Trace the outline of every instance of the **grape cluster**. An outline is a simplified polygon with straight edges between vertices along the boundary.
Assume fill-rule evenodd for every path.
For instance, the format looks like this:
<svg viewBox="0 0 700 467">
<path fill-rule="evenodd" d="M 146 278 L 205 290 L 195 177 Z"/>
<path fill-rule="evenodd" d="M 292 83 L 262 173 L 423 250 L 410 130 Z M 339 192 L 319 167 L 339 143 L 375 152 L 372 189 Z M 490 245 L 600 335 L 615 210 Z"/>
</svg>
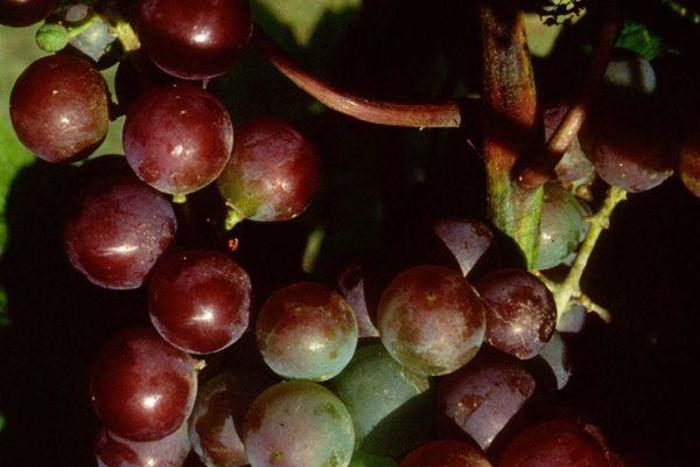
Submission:
<svg viewBox="0 0 700 467">
<path fill-rule="evenodd" d="M 529 401 L 554 378 L 558 389 L 565 385 L 570 373 L 554 296 L 539 276 L 523 269 L 501 268 L 480 275 L 472 271 L 494 238 L 489 228 L 478 221 L 447 219 L 435 224 L 435 233 L 453 255 L 448 264 L 421 264 L 396 272 L 375 301 L 366 287 L 376 279 L 355 262 L 343 271 L 337 287 L 310 281 L 292 283 L 270 294 L 261 307 L 254 303 L 253 290 L 259 286 L 229 253 L 207 246 L 178 243 L 179 202 L 213 184 L 229 212 L 225 225 L 230 228 L 240 221 L 281 222 L 300 216 L 310 205 L 321 178 L 315 147 L 288 122 L 265 116 L 236 126 L 209 84 L 234 66 L 253 34 L 252 12 L 246 0 L 139 0 L 130 13 L 142 48 L 123 57 L 116 76 L 116 104 L 95 64 L 83 57 L 61 52 L 37 60 L 18 78 L 11 95 L 11 118 L 19 140 L 48 163 L 77 162 L 90 156 L 105 138 L 110 117 L 125 114 L 124 156 L 104 156 L 82 163 L 72 210 L 65 223 L 64 245 L 69 262 L 94 285 L 108 289 L 147 289 L 147 313 L 152 325 L 119 330 L 94 359 L 89 398 L 102 425 L 95 442 L 97 463 L 104 466 L 182 466 L 192 450 L 206 466 L 281 466 L 298 467 L 366 465 L 436 466 L 487 466 L 500 455 L 501 466 L 550 465 L 616 466 L 617 458 L 598 434 L 579 418 L 541 421 L 514 436 Z M 643 191 L 659 184 L 672 173 L 660 147 L 635 137 L 642 121 L 598 106 L 595 119 L 583 131 L 581 145 L 592 163 L 572 153 L 556 171 L 567 182 L 589 177 L 593 167 L 604 180 L 629 191 Z M 545 186 L 536 269 L 552 269 L 566 263 L 587 235 L 589 208 L 569 191 L 556 184 Z M 7 1 L 0 5 L 0 23 L 21 26 L 42 20 L 58 6 L 56 1 Z M 697 192 L 697 145 L 687 141 L 681 165 L 682 180 Z M 549 369 L 545 378 L 534 369 L 539 365 Z M 630 97 L 621 92 L 607 102 Z"/>
</svg>

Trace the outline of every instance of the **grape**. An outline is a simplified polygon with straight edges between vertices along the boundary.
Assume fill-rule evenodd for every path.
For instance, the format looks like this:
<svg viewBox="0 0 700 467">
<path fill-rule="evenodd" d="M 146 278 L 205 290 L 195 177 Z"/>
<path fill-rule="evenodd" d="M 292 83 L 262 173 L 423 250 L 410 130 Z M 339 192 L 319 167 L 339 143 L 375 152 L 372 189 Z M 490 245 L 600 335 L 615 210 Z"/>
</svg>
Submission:
<svg viewBox="0 0 700 467">
<path fill-rule="evenodd" d="M 228 112 L 213 96 L 192 84 L 177 83 L 146 91 L 130 109 L 126 119 L 123 135 L 123 142 L 128 162 L 139 178 L 160 191 L 180 197 L 203 188 L 217 178 L 229 159 L 233 143 L 233 129 Z"/>
<path fill-rule="evenodd" d="M 609 467 L 611 464 L 605 449 L 587 432 L 571 422 L 559 421 L 549 421 L 531 427 L 518 435 L 509 445 L 503 455 L 499 467 L 554 467 L 564 466 Z"/>
<path fill-rule="evenodd" d="M 685 187 L 696 197 L 700 197 L 700 129 L 696 123 L 693 123 L 686 135 L 682 145 L 680 153 L 679 174 L 681 180 Z"/>
<path fill-rule="evenodd" d="M 637 92 L 646 94 L 650 94 L 654 92 L 657 86 L 656 74 L 651 64 L 645 59 L 629 49 L 618 48 L 613 50 L 612 57 L 608 63 L 604 78 L 608 84 L 618 87 L 631 89 Z"/>
<path fill-rule="evenodd" d="M 136 441 L 151 441 L 163 438 L 176 430 L 191 413 L 197 390 L 196 362 L 187 354 L 169 345 L 152 329 L 132 328 L 117 334 L 101 350 L 94 364 L 90 386 L 91 401 L 95 410 L 108 430 L 124 438 Z"/>
<path fill-rule="evenodd" d="M 319 381 L 325 381 L 336 375 L 348 364 L 354 353 L 358 337 L 357 324 L 352 310 L 339 293 L 324 285 L 306 282 L 289 285 L 275 293 L 266 301 L 259 314 L 256 331 L 257 343 L 265 361 L 272 370 L 285 378 L 304 379 Z"/>
<path fill-rule="evenodd" d="M 2 0 L 0 3 L 0 24 L 15 27 L 22 27 L 31 25 L 44 19 L 59 5 L 59 0 Z"/>
<path fill-rule="evenodd" d="M 394 360 L 380 344 L 373 344 L 359 349 L 349 364 L 332 382 L 332 389 L 345 404 L 353 419 L 358 446 L 369 453 L 390 456 L 400 455 L 421 441 L 425 435 L 425 422 L 429 415 L 420 404 L 421 395 L 428 396 L 427 392 L 430 386 L 428 378 L 417 374 L 404 367 Z"/>
<path fill-rule="evenodd" d="M 466 276 L 489 247 L 492 241 L 493 235 L 489 228 L 481 222 L 474 220 L 452 220 L 448 219 L 437 222 L 434 227 L 434 232 L 447 247 L 456 259 L 464 276 Z"/>
<path fill-rule="evenodd" d="M 546 363 L 556 383 L 555 385 L 557 390 L 563 389 L 568 382 L 572 372 L 566 345 L 559 333 L 555 332 L 547 345 L 540 351 L 540 356 Z"/>
<path fill-rule="evenodd" d="M 549 340 L 554 332 L 556 323 L 556 307 L 551 293 L 543 283 L 533 275 L 525 271 L 514 269 L 494 271 L 481 279 L 477 285 L 477 289 L 486 303 L 486 337 L 489 344 L 502 351 L 522 359 L 528 359 L 536 356 Z"/>
<path fill-rule="evenodd" d="M 157 260 L 172 242 L 176 229 L 176 219 L 173 209 L 167 201 L 129 174 L 129 176 L 115 176 L 110 179 L 93 180 L 83 191 L 76 209 L 69 218 L 64 233 L 64 246 L 71 264 L 80 271 L 94 284 L 111 289 L 131 289 L 140 287 Z"/>
<path fill-rule="evenodd" d="M 98 147 L 106 136 L 109 124 L 108 95 L 106 83 L 98 71 L 88 61 L 68 55 L 53 55 L 36 60 L 20 75 L 13 88 L 10 101 L 10 115 L 16 133 L 20 141 L 42 159 L 52 163 L 76 160 L 86 157 Z"/>
<path fill-rule="evenodd" d="M 195 2 L 188 0 L 141 0 L 138 9 L 138 32 L 146 53 L 156 65 L 171 75 L 185 79 L 207 79 L 223 74 L 236 63 L 242 51 L 251 39 L 253 28 L 251 11 L 247 0 L 200 0 Z"/>
<path fill-rule="evenodd" d="M 313 147 L 295 130 L 285 122 L 271 119 L 265 119 L 248 122 L 237 129 L 233 155 L 218 181 L 219 188 L 228 205 L 240 216 L 256 221 L 268 222 L 289 220 L 301 214 L 309 205 L 319 183 L 318 164 Z"/>
<path fill-rule="evenodd" d="M 482 342 L 485 330 L 484 307 L 477 294 L 458 272 L 438 266 L 418 266 L 403 272 L 394 278 L 382 295 L 378 309 L 378 326 L 383 344 L 396 360 L 417 373 L 425 375 L 440 375 L 453 372 L 471 360 L 477 352 Z"/>
<path fill-rule="evenodd" d="M 400 467 L 490 467 L 491 464 L 486 457 L 478 448 L 466 443 L 454 440 L 437 440 L 429 443 L 420 447 L 413 451 L 401 462 Z"/>
<path fill-rule="evenodd" d="M 261 394 L 253 403 L 247 414 L 244 435 L 244 444 L 251 467 L 278 466 L 289 466 L 320 467 L 331 466 L 344 467 L 349 464 L 353 451 L 355 439 L 351 417 L 343 403 L 331 392 L 318 384 L 300 381 L 278 383 Z"/>
<path fill-rule="evenodd" d="M 557 184 L 547 184 L 544 188 L 544 200 L 541 216 L 538 253 L 534 268 L 540 270 L 549 269 L 562 263 L 572 254 L 583 240 L 588 230 L 588 224 L 583 216 L 591 214 L 586 206 L 577 200 L 568 190 Z"/>
<path fill-rule="evenodd" d="M 176 347 L 189 353 L 202 354 L 217 352 L 229 346 L 239 339 L 248 326 L 249 312 L 251 297 L 251 284 L 248 275 L 235 261 L 224 254 L 215 251 L 195 250 L 171 255 L 163 259 L 156 269 L 149 287 L 149 310 L 151 319 L 155 327 L 164 339 Z"/>
<path fill-rule="evenodd" d="M 187 431 L 187 423 L 183 423 L 179 429 L 163 438 L 153 441 L 142 442 L 127 440 L 102 428 L 96 441 L 95 448 L 98 467 L 175 467 L 183 465 L 190 451 L 191 447 Z"/>
<path fill-rule="evenodd" d="M 191 418 L 190 427 L 190 436 L 195 452 L 205 464 L 223 467 L 233 467 L 242 466 L 248 463 L 243 444 L 240 437 L 245 415 L 253 401 L 265 388 L 268 384 L 267 378 L 263 377 L 260 372 L 248 371 L 236 367 L 235 371 L 227 371 L 208 381 L 199 392 Z"/>
<path fill-rule="evenodd" d="M 337 281 L 338 285 L 346 300 L 354 312 L 358 325 L 359 337 L 379 337 L 379 332 L 372 321 L 368 307 L 368 302 L 366 294 L 364 272 L 361 266 L 357 261 L 348 265 L 340 274 Z"/>
<path fill-rule="evenodd" d="M 586 157 L 582 150 L 578 136 L 575 136 L 572 142 L 555 168 L 555 172 L 558 180 L 572 182 L 588 178 L 594 173 L 594 167 Z M 560 105 L 544 110 L 543 116 L 546 141 L 549 140 L 562 122 L 569 109 L 569 105 Z"/>
<path fill-rule="evenodd" d="M 535 389 L 535 381 L 531 374 L 521 367 L 518 361 L 500 356 L 491 356 L 479 359 L 443 380 L 438 389 L 438 399 L 442 412 L 480 445 L 481 449 L 487 449 L 499 433 L 532 395 Z"/>
</svg>

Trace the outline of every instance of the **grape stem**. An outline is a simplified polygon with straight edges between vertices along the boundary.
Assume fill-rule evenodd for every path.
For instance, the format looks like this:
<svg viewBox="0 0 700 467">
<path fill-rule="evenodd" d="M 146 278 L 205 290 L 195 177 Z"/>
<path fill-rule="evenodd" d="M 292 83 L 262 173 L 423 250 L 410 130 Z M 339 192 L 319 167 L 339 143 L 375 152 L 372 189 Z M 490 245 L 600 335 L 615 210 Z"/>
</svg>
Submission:
<svg viewBox="0 0 700 467">
<path fill-rule="evenodd" d="M 516 178 L 522 184 L 528 187 L 540 186 L 550 180 L 556 166 L 572 143 L 586 119 L 591 102 L 594 97 L 605 74 L 620 28 L 621 20 L 617 0 L 605 0 L 605 15 L 598 40 L 594 50 L 586 77 L 579 94 L 568 110 L 564 118 L 549 140 L 545 151 L 547 159 L 541 167 L 528 166 L 523 168 Z"/>
<path fill-rule="evenodd" d="M 580 285 L 581 278 L 595 246 L 602 232 L 609 227 L 610 218 L 617 205 L 627 198 L 627 192 L 617 187 L 611 187 L 608 192 L 603 204 L 597 213 L 587 218 L 590 228 L 564 281 L 559 284 L 549 280 L 544 281 L 553 293 L 557 309 L 558 318 L 559 320 L 573 299 L 586 307 L 589 311 L 597 313 L 604 321 L 609 322 L 611 317 L 608 311 L 596 304 L 588 297 L 582 293 Z"/>
<path fill-rule="evenodd" d="M 247 218 L 235 208 L 227 203 L 228 211 L 224 224 L 225 229 L 230 231 L 239 223 Z"/>
<path fill-rule="evenodd" d="M 137 50 L 141 47 L 140 41 L 137 35 L 128 21 L 121 17 L 114 14 L 112 16 L 111 29 L 121 43 L 124 52 L 131 52 Z"/>
<path fill-rule="evenodd" d="M 460 127 L 462 120 L 460 101 L 455 100 L 439 103 L 401 103 L 375 100 L 357 96 L 343 89 L 332 85 L 305 71 L 293 60 L 268 36 L 256 25 L 253 41 L 256 47 L 270 62 L 276 69 L 303 90 L 331 109 L 366 122 L 385 125 L 420 128 L 451 128 Z M 474 101 L 468 100 L 465 105 L 474 104 Z"/>
</svg>

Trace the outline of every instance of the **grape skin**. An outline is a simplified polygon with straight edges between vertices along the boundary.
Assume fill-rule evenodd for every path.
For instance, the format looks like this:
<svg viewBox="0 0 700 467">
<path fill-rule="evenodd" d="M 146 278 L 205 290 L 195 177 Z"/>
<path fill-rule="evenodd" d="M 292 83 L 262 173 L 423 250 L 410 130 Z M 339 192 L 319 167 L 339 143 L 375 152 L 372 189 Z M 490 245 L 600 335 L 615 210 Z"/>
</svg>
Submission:
<svg viewBox="0 0 700 467">
<path fill-rule="evenodd" d="M 125 439 L 103 428 L 99 432 L 95 445 L 96 456 L 98 467 L 177 467 L 183 465 L 190 451 L 191 446 L 187 431 L 187 423 L 183 423 L 181 427 L 171 434 L 161 439 L 145 442 L 138 442 Z"/>
<path fill-rule="evenodd" d="M 216 98 L 196 86 L 184 82 L 147 90 L 130 109 L 126 119 L 123 135 L 123 142 L 128 162 L 139 178 L 161 192 L 179 196 L 188 194 L 203 188 L 217 178 L 229 160 L 233 143 L 233 128 L 228 112 Z"/>
<path fill-rule="evenodd" d="M 256 330 L 257 343 L 265 361 L 274 372 L 286 378 L 303 379 L 318 381 L 325 381 L 337 375 L 348 363 L 354 354 L 358 338 L 357 324 L 353 311 L 341 295 L 325 285 L 308 282 L 304 282 L 288 286 L 274 293 L 263 306 L 259 313 Z"/>
<path fill-rule="evenodd" d="M 255 400 L 247 414 L 244 435 L 244 443 L 251 467 L 286 466 L 322 467 L 329 466 L 344 467 L 348 465 L 352 456 L 355 440 L 352 419 L 343 403 L 330 391 L 315 383 L 300 381 L 279 383 L 266 390 Z"/>
<path fill-rule="evenodd" d="M 282 121 L 270 118 L 251 121 L 237 128 L 233 155 L 218 181 L 220 191 L 227 204 L 240 215 L 253 221 L 266 222 L 286 221 L 298 216 L 308 207 L 318 186 L 319 180 L 318 162 L 313 148 L 304 137 L 288 124 Z"/>
<path fill-rule="evenodd" d="M 491 464 L 483 453 L 477 448 L 469 444 L 460 441 L 452 440 L 437 440 L 424 445 L 418 448 L 407 455 L 401 463 L 399 467 L 491 467 Z"/>
<path fill-rule="evenodd" d="M 71 264 L 85 275 L 88 280 L 101 287 L 113 289 L 132 289 L 140 287 L 160 256 L 165 252 L 173 240 L 178 225 L 171 205 L 159 195 L 136 179 L 133 175 L 123 176 L 118 174 L 109 179 L 94 178 L 84 189 L 75 210 L 69 218 L 64 233 L 64 246 Z"/>
<path fill-rule="evenodd" d="M 0 24 L 16 27 L 23 27 L 31 25 L 44 19 L 59 5 L 59 0 L 2 0 L 0 3 Z"/>
<path fill-rule="evenodd" d="M 252 14 L 247 0 L 199 0 L 195 2 L 188 0 L 141 0 L 138 7 L 137 24 L 140 38 L 147 54 L 155 64 L 169 74 L 183 79 L 196 80 L 212 78 L 228 71 L 238 60 L 242 51 L 250 40 L 253 31 Z"/>
<path fill-rule="evenodd" d="M 61 54 L 42 58 L 32 63 L 18 78 L 13 88 L 10 100 L 10 115 L 16 133 L 20 141 L 42 159 L 53 163 L 77 160 L 86 157 L 99 146 L 107 134 L 109 122 L 108 95 L 107 86 L 99 72 L 88 61 L 72 56 Z"/>
<path fill-rule="evenodd" d="M 419 374 L 432 376 L 448 374 L 464 365 L 475 356 L 483 340 L 485 329 L 485 322 L 483 304 L 474 290 L 458 272 L 438 266 L 418 266 L 403 272 L 394 278 L 382 295 L 378 309 L 378 326 L 384 346 L 397 361 Z"/>
<path fill-rule="evenodd" d="M 169 345 L 152 329 L 131 328 L 118 334 L 108 341 L 100 352 L 93 367 L 90 388 L 91 401 L 96 412 L 108 430 L 124 438 L 135 441 L 151 441 L 163 438 L 178 429 L 191 413 L 197 392 L 196 362 L 187 354 Z"/>
</svg>

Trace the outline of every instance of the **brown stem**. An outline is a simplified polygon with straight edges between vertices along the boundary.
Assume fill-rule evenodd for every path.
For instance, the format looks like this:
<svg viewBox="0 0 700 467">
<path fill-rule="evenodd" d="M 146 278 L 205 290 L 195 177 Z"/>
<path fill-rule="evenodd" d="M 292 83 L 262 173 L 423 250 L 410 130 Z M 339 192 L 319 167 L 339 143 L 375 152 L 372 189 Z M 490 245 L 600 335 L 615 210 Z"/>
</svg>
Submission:
<svg viewBox="0 0 700 467">
<path fill-rule="evenodd" d="M 553 173 L 555 168 L 577 135 L 587 116 L 590 105 L 604 76 L 619 31 L 620 17 L 616 0 L 605 0 L 605 17 L 586 77 L 578 97 L 573 103 L 559 126 L 550 139 L 546 148 L 546 160 L 539 167 L 533 166 L 524 167 L 516 179 L 524 185 L 530 187 L 540 186 L 548 181 Z"/>
<path fill-rule="evenodd" d="M 399 103 L 375 100 L 357 96 L 347 91 L 332 85 L 303 70 L 268 36 L 257 26 L 253 41 L 258 50 L 263 53 L 276 69 L 292 81 L 300 88 L 327 106 L 332 109 L 360 120 L 372 123 L 395 126 L 423 128 L 448 128 L 459 127 L 462 122 L 460 104 L 456 101 L 450 101 L 442 103 Z"/>
</svg>

